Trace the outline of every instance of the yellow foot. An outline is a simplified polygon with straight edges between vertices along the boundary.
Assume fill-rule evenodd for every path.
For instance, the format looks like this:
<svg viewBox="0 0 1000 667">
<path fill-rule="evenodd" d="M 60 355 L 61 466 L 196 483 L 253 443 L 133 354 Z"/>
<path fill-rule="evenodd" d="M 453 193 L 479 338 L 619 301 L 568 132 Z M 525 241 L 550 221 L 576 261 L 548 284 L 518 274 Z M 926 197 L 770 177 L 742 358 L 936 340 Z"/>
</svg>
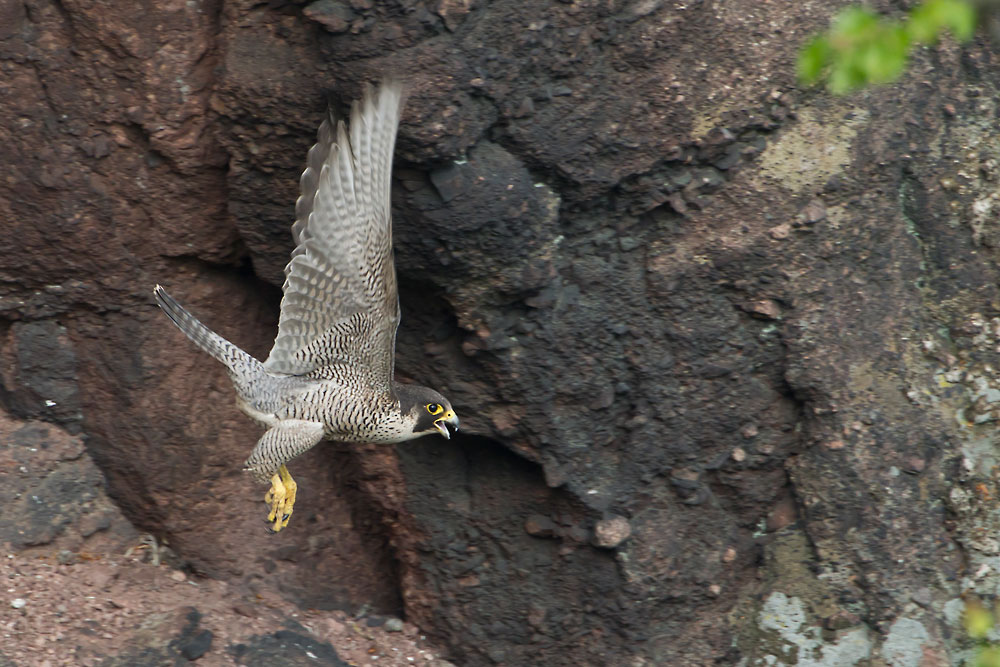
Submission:
<svg viewBox="0 0 1000 667">
<path fill-rule="evenodd" d="M 271 531 L 278 532 L 289 523 L 296 497 L 297 485 L 292 478 L 285 465 L 282 465 L 277 473 L 271 479 L 272 486 L 265 495 L 265 502 L 271 506 L 267 521 L 272 524 Z"/>
</svg>

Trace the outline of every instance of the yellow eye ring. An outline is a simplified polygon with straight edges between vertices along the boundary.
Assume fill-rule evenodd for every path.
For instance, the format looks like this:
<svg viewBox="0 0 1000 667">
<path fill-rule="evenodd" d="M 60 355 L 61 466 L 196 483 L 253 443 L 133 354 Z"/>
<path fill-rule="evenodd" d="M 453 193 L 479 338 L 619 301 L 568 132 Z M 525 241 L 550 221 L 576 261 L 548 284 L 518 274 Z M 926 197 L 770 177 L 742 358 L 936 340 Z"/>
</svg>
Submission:
<svg viewBox="0 0 1000 667">
<path fill-rule="evenodd" d="M 432 403 L 425 406 L 427 410 L 431 415 L 436 415 L 442 413 L 444 408 L 440 404 Z"/>
</svg>

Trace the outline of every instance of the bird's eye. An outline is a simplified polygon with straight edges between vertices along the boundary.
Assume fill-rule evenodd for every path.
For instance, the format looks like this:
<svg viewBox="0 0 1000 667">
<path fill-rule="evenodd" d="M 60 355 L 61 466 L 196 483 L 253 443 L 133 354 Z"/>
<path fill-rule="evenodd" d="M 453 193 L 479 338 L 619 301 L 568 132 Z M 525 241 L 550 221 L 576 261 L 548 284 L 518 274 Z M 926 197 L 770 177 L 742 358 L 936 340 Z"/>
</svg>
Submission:
<svg viewBox="0 0 1000 667">
<path fill-rule="evenodd" d="M 443 407 L 440 405 L 435 403 L 431 403 L 426 406 L 427 411 L 432 415 L 437 415 L 443 411 Z"/>
</svg>

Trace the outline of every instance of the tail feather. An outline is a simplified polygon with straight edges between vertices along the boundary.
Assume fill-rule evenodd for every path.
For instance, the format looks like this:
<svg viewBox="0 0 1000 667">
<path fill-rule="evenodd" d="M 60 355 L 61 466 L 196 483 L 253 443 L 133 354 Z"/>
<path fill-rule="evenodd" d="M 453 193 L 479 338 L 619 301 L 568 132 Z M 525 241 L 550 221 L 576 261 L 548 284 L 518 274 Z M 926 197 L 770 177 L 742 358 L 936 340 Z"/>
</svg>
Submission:
<svg viewBox="0 0 1000 667">
<path fill-rule="evenodd" d="M 154 287 L 154 296 L 159 306 L 179 329 L 200 348 L 225 365 L 233 375 L 239 376 L 263 372 L 262 364 L 237 346 L 217 334 L 203 324 L 168 294 L 159 284 Z"/>
</svg>

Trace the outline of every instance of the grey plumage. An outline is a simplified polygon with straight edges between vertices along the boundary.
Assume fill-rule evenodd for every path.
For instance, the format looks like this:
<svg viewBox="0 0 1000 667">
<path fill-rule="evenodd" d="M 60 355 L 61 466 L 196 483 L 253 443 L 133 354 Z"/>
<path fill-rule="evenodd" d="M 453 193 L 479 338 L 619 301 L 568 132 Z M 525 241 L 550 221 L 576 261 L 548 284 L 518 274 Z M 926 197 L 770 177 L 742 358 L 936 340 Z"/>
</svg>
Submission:
<svg viewBox="0 0 1000 667">
<path fill-rule="evenodd" d="M 385 84 L 376 98 L 370 91 L 353 108 L 349 135 L 344 123 L 337 123 L 335 133 L 329 115 L 320 126 L 317 143 L 310 151 L 301 181 L 302 192 L 296 205 L 297 219 L 291 231 L 297 245 L 285 270 L 286 276 L 278 334 L 265 365 L 269 371 L 299 375 L 334 366 L 343 359 L 355 363 L 362 360 L 372 382 L 387 390 L 393 374 L 393 349 L 399 311 L 391 238 L 390 185 L 391 165 L 402 95 L 399 84 Z M 309 354 L 298 353 L 311 345 Z"/>
<path fill-rule="evenodd" d="M 263 364 L 203 325 L 158 286 L 154 291 L 157 302 L 177 326 L 202 349 L 227 366 L 236 391 L 239 408 L 267 428 L 245 464 L 257 479 L 273 481 L 268 498 L 276 531 L 287 522 L 296 488 L 283 464 L 325 438 L 354 442 L 399 443 L 431 432 L 449 436 L 447 425 L 459 426 L 448 399 L 428 388 L 394 382 L 394 346 L 399 317 L 397 285 L 393 260 L 390 203 L 391 164 L 403 93 L 398 83 L 384 83 L 377 92 L 367 86 L 362 100 L 353 105 L 349 128 L 328 115 L 319 128 L 317 142 L 308 153 L 292 231 L 296 246 L 286 267 L 278 333 L 267 360 Z"/>
</svg>

